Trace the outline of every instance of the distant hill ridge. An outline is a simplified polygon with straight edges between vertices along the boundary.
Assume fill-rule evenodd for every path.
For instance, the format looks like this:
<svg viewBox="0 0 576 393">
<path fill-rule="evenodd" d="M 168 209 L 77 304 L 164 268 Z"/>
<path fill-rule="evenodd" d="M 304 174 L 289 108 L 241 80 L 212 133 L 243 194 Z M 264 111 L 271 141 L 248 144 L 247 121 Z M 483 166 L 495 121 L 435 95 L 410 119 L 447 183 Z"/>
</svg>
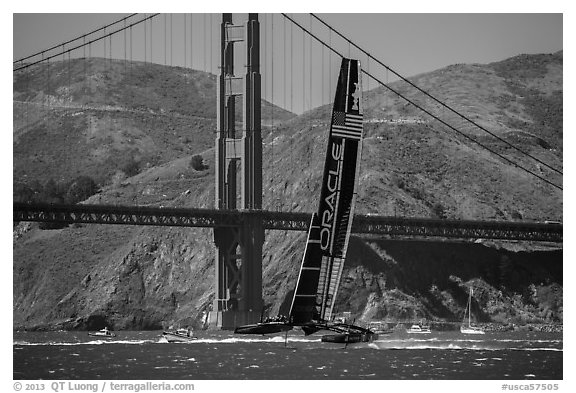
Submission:
<svg viewBox="0 0 576 393">
<path fill-rule="evenodd" d="M 72 180 L 82 175 L 95 179 L 101 189 L 87 203 L 192 207 L 213 207 L 214 183 L 215 76 L 183 68 L 96 59 L 55 62 L 14 76 L 13 184 Z M 14 327 L 37 328 L 85 328 L 105 322 L 116 328 L 155 328 L 175 322 L 197 323 L 213 300 L 214 260 L 212 230 L 144 227 L 80 226 L 40 231 L 36 225 L 22 224 L 14 228 Z M 365 93 L 365 138 L 358 190 L 357 212 L 388 215 L 496 220 L 562 220 L 562 192 L 538 180 L 429 118 L 380 86 Z M 350 310 L 359 318 L 430 319 L 458 320 L 467 286 L 474 283 L 485 321 L 557 322 L 562 320 L 562 255 L 556 249 L 535 251 L 533 245 L 518 245 L 512 250 L 477 245 L 430 248 L 391 243 L 354 237 L 338 303 L 341 311 Z M 562 134 L 562 52 L 548 55 L 523 55 L 491 64 L 456 65 L 412 77 L 411 81 L 484 127 L 554 167 L 563 169 Z M 274 130 L 264 126 L 264 209 L 289 211 L 312 211 L 316 206 L 331 107 L 320 107 L 298 116 L 264 102 L 263 125 L 274 119 Z M 263 277 L 266 313 L 279 312 L 293 287 L 303 250 L 303 234 L 270 231 L 266 236 Z M 561 185 L 562 177 L 466 123 L 401 82 L 393 82 L 392 87 L 505 156 Z M 206 168 L 192 169 L 191 157 L 201 154 Z M 470 251 L 478 256 L 475 267 L 457 268 L 470 262 Z"/>
</svg>

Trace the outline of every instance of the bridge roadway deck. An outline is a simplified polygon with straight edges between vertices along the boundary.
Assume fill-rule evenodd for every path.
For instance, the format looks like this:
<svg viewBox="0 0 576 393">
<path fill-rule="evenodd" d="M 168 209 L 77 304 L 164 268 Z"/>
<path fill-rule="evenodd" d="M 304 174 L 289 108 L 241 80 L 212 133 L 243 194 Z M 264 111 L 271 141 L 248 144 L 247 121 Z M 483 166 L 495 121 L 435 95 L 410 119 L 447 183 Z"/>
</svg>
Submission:
<svg viewBox="0 0 576 393">
<path fill-rule="evenodd" d="M 13 221 L 38 221 L 42 222 L 168 226 L 197 227 L 215 227 L 238 226 L 248 217 L 256 215 L 262 219 L 264 228 L 268 230 L 284 230 L 307 231 L 312 213 L 295 212 L 253 211 L 238 211 L 186 208 L 171 208 L 140 206 L 84 205 L 61 205 L 13 203 Z M 492 239 L 534 241 L 563 243 L 563 225 L 558 223 L 549 223 L 459 220 L 355 215 L 352 227 L 352 233 L 413 237 L 435 237 L 471 240 L 480 239 Z"/>
</svg>

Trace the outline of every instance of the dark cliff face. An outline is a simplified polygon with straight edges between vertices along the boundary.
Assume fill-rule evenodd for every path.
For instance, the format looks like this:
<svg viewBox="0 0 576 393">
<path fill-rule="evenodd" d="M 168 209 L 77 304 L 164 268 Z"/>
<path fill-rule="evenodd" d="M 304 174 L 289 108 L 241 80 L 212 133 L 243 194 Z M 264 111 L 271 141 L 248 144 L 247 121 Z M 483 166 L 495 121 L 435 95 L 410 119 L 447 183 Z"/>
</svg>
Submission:
<svg viewBox="0 0 576 393">
<path fill-rule="evenodd" d="M 96 61 L 91 64 L 96 75 L 108 75 L 115 109 L 102 107 L 105 97 L 94 88 L 90 94 L 80 89 L 66 96 L 52 84 L 49 91 L 22 79 L 15 80 L 14 181 L 90 175 L 100 180 L 101 191 L 85 202 L 89 203 L 183 207 L 212 207 L 214 202 L 213 93 L 202 93 L 203 89 L 215 89 L 209 76 L 163 66 L 153 74 L 134 66 L 130 76 L 122 76 L 122 67 L 101 68 Z M 154 329 L 175 324 L 199 326 L 214 297 L 214 249 L 211 229 L 82 225 L 50 230 L 38 230 L 38 225 L 21 223 L 14 228 L 13 256 L 13 315 L 15 328 L 96 328 L 105 324 L 117 329 Z M 357 319 L 417 320 L 421 318 L 451 321 L 461 320 L 470 286 L 474 287 L 474 304 L 479 320 L 509 323 L 562 322 L 562 250 L 525 244 L 504 247 L 493 244 L 392 240 L 352 237 L 337 303 L 337 312 L 351 311 Z M 476 145 L 442 129 L 380 88 L 366 94 L 366 133 L 358 189 L 357 212 L 401 216 L 512 220 L 562 220 L 562 192 L 536 181 L 517 168 L 490 155 Z M 488 65 L 458 65 L 412 78 L 426 90 L 438 91 L 440 99 L 450 98 L 460 109 L 500 135 L 557 167 L 562 168 L 562 54 L 531 59 L 522 57 Z M 322 163 L 330 107 L 322 107 L 296 118 L 287 113 L 274 130 L 264 129 L 264 209 L 309 212 L 317 207 Z M 297 277 L 305 241 L 305 233 L 267 231 L 264 248 L 263 291 L 267 314 L 285 313 Z M 111 180 L 128 154 L 141 164 L 137 175 Z M 501 144 L 481 135 L 481 140 L 508 157 L 520 157 Z M 44 99 L 43 113 L 31 116 L 30 108 L 20 101 Z M 520 162 L 561 184 L 561 177 L 520 158 Z M 196 171 L 188 165 L 193 154 L 201 154 L 207 167 Z M 198 102 L 170 95 L 187 95 L 192 87 Z M 540 103 L 547 105 L 545 113 L 530 111 Z M 414 98 L 401 82 L 394 87 Z M 180 87 L 167 91 L 165 86 L 177 83 Z M 155 94 L 142 94 L 144 86 Z M 273 118 L 281 120 L 281 110 Z"/>
<path fill-rule="evenodd" d="M 210 311 L 214 281 L 214 255 L 211 229 L 143 228 L 103 226 L 87 226 L 46 232 L 53 232 L 49 242 L 30 232 L 21 238 L 23 248 L 15 247 L 15 293 L 23 294 L 15 299 L 14 322 L 16 328 L 57 328 L 90 329 L 106 324 L 116 329 L 159 329 L 173 324 L 201 326 L 206 312 Z M 462 319 L 470 285 L 474 290 L 475 317 L 481 322 L 517 323 L 561 323 L 563 318 L 562 287 L 562 250 L 511 251 L 482 244 L 404 240 L 375 240 L 352 236 L 336 306 L 336 312 L 349 311 L 359 321 L 382 319 L 393 321 L 438 320 L 455 322 Z M 304 235 L 269 231 L 265 247 L 263 277 L 266 314 L 287 313 L 303 253 Z M 100 237 L 106 234 L 111 240 L 101 247 L 114 249 L 108 253 L 93 246 L 83 250 L 76 261 L 66 247 L 52 248 L 53 242 L 76 244 L 79 233 L 88 239 L 97 233 Z M 30 248 L 49 254 L 54 263 L 39 263 L 31 259 Z"/>
<path fill-rule="evenodd" d="M 424 318 L 431 320 L 461 321 L 467 303 L 469 289 L 473 287 L 475 317 L 481 322 L 520 323 L 532 322 L 555 323 L 562 321 L 562 250 L 530 251 L 514 251 L 473 243 L 460 243 L 441 241 L 409 241 L 385 240 L 376 241 L 356 238 L 351 244 L 350 257 L 347 261 L 348 270 L 343 277 L 339 301 L 340 310 L 350 310 L 363 319 L 384 319 L 412 321 Z"/>
</svg>

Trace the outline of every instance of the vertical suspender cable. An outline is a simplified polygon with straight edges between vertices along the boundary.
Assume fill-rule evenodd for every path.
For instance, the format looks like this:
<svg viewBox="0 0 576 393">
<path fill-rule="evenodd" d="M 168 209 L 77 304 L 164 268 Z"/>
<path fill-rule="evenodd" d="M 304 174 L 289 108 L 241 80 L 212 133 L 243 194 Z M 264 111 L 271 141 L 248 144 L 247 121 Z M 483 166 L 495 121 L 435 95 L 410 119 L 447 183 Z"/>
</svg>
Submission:
<svg viewBox="0 0 576 393">
<path fill-rule="evenodd" d="M 329 69 L 329 78 L 328 76 L 329 86 L 328 103 L 331 103 L 331 100 L 333 96 L 332 89 L 332 78 L 332 51 L 328 51 L 329 59 L 328 57 Z M 331 38 L 332 34 L 331 30 L 329 30 L 329 47 L 332 48 L 332 40 Z"/>
<path fill-rule="evenodd" d="M 85 42 L 85 38 L 84 36 L 83 43 L 83 63 L 84 73 L 83 86 L 84 94 L 85 96 L 87 92 L 86 85 L 87 76 L 86 65 L 86 53 Z"/>
<path fill-rule="evenodd" d="M 105 61 L 106 58 L 106 40 L 104 37 L 103 42 L 103 57 Z M 104 35 L 106 35 L 106 30 L 104 27 Z M 107 62 L 103 63 L 106 64 L 106 63 Z"/>
<path fill-rule="evenodd" d="M 294 66 L 293 45 L 294 37 L 293 26 L 294 25 L 290 24 L 290 84 L 289 82 L 290 90 L 290 111 L 294 114 L 293 94 L 294 92 L 293 88 L 294 84 L 293 73 Z M 290 168 L 293 169 L 293 160 L 294 148 L 293 144 L 294 134 L 290 134 Z"/>
<path fill-rule="evenodd" d="M 133 48 L 132 31 L 132 25 L 130 28 L 130 63 L 130 71 L 132 71 L 133 55 Z"/>
<path fill-rule="evenodd" d="M 261 43 L 261 54 L 260 58 L 262 63 L 261 72 L 261 81 L 262 99 L 264 102 L 268 101 L 267 92 L 267 77 L 268 73 L 266 68 L 267 62 L 266 55 L 267 57 L 267 36 L 266 32 L 267 22 L 267 15 L 262 13 L 262 21 L 261 25 L 263 40 Z M 268 108 L 264 108 L 262 114 L 264 118 L 265 112 Z"/>
<path fill-rule="evenodd" d="M 71 52 L 68 52 L 68 93 L 70 97 L 71 100 L 72 98 L 72 89 L 71 78 L 72 78 L 71 71 L 72 73 L 71 66 Z"/>
<path fill-rule="evenodd" d="M 304 30 L 302 30 L 302 55 L 303 53 L 302 60 L 302 112 L 304 115 L 305 111 L 305 78 L 306 70 L 305 72 L 306 56 L 305 34 Z M 308 175 L 306 180 L 307 184 L 307 188 L 309 189 L 309 182 L 310 180 Z M 310 160 L 310 156 L 308 155 L 307 159 Z M 310 129 L 309 132 L 311 131 Z"/>
<path fill-rule="evenodd" d="M 324 85 L 325 80 L 324 63 L 325 58 L 324 60 L 325 54 L 324 56 L 325 49 L 323 45 L 321 45 L 321 70 L 320 68 L 321 73 L 320 78 L 321 76 L 321 92 L 320 105 L 324 105 L 325 100 L 324 96 L 325 92 L 325 83 Z"/>
<path fill-rule="evenodd" d="M 362 94 L 362 96 L 366 104 L 366 105 L 363 106 L 364 110 L 364 118 L 368 117 L 367 116 L 368 104 L 370 102 L 368 99 L 368 95 L 370 92 L 370 76 L 367 77 L 366 87 L 365 92 L 366 90 L 366 94 Z M 371 75 L 370 72 L 370 58 L 368 55 L 366 62 L 366 67 L 368 71 L 368 74 Z"/>
<path fill-rule="evenodd" d="M 386 89 L 385 102 L 385 106 L 387 111 L 390 111 L 390 108 L 388 108 L 389 101 L 388 99 L 388 95 L 389 91 L 387 90 Z M 388 69 L 386 69 L 386 86 L 390 85 L 389 84 L 389 76 Z"/>
<path fill-rule="evenodd" d="M 186 69 L 187 65 L 187 14 L 185 14 L 183 15 L 184 19 L 184 66 Z"/>
<path fill-rule="evenodd" d="M 290 89 L 290 104 L 291 112 L 294 113 L 293 96 L 293 88 L 294 84 L 293 73 L 294 64 L 293 45 L 294 35 L 293 30 L 293 26 L 294 25 L 290 24 L 290 85 L 289 83 Z"/>
<path fill-rule="evenodd" d="M 144 63 L 148 62 L 147 61 L 147 31 L 146 22 L 145 22 L 143 27 L 144 31 Z M 145 16 L 146 18 L 146 13 Z"/>
<path fill-rule="evenodd" d="M 209 30 L 210 32 L 210 64 L 209 62 L 210 69 L 210 73 L 214 72 L 213 71 L 213 27 L 213 14 L 209 14 L 210 16 Z"/>
<path fill-rule="evenodd" d="M 104 37 L 103 42 L 103 59 L 102 59 L 104 63 L 104 73 L 108 72 L 107 71 L 107 63 L 106 44 L 106 40 Z M 105 86 L 104 89 L 104 102 L 102 106 L 105 106 L 106 102 L 107 102 L 108 86 Z M 104 29 L 104 34 L 106 34 L 106 29 Z"/>
<path fill-rule="evenodd" d="M 203 14 L 203 58 L 203 70 L 206 72 L 206 28 L 206 14 Z"/>
<path fill-rule="evenodd" d="M 130 35 L 129 33 L 130 39 L 130 68 L 129 73 L 130 71 L 130 77 L 132 76 L 133 58 L 133 50 L 132 31 L 132 26 L 130 26 Z"/>
<path fill-rule="evenodd" d="M 91 43 L 89 43 L 88 48 L 88 54 L 89 60 L 87 73 L 91 75 L 92 66 L 91 51 Z M 91 79 L 88 79 L 88 91 L 92 92 L 91 91 Z"/>
<path fill-rule="evenodd" d="M 49 58 L 48 57 L 46 61 L 45 74 L 45 85 L 44 83 L 45 94 L 43 95 L 42 104 L 43 107 L 46 106 L 46 97 L 48 96 L 50 87 L 50 80 L 49 75 L 50 77 L 49 66 L 50 66 L 49 62 Z M 44 54 L 42 54 L 42 60 L 44 60 Z"/>
<path fill-rule="evenodd" d="M 312 37 L 309 37 L 310 41 L 309 51 L 310 53 L 309 59 L 310 63 L 309 78 L 309 108 L 311 111 L 313 107 L 312 103 L 313 95 L 312 84 L 313 70 L 312 66 L 313 60 L 313 52 L 312 48 L 313 44 Z M 310 31 L 312 31 L 312 18 L 313 17 L 309 16 L 310 26 Z M 312 116 L 310 116 L 310 121 L 312 127 Z"/>
<path fill-rule="evenodd" d="M 312 68 L 313 60 L 313 43 L 312 36 L 309 36 L 309 112 L 311 113 L 313 106 L 313 91 L 312 86 L 313 66 Z M 313 127 L 313 117 L 310 113 L 309 118 L 310 130 L 312 133 Z M 310 182 L 309 187 L 310 191 L 313 184 L 312 176 L 308 176 Z M 313 17 L 309 16 L 309 23 L 310 31 L 312 31 L 312 18 Z"/>
<path fill-rule="evenodd" d="M 274 146 L 275 142 L 274 129 L 275 124 L 274 123 L 274 15 L 272 12 L 271 17 L 271 69 L 271 122 L 272 126 L 271 130 L 272 142 L 272 154 L 273 172 L 274 174 L 275 163 Z M 272 196 L 274 202 L 274 188 L 272 183 Z M 276 209 L 278 210 L 277 202 L 276 205 Z"/>
<path fill-rule="evenodd" d="M 286 64 L 286 20 L 287 19 L 283 18 L 283 64 L 283 71 L 284 75 L 283 82 L 283 105 L 285 110 L 287 108 L 286 97 L 287 92 L 286 89 L 286 79 L 287 75 Z"/>
<path fill-rule="evenodd" d="M 302 56 L 303 54 L 302 61 L 302 114 L 304 114 L 305 110 L 304 104 L 305 100 L 305 57 L 306 53 L 305 48 L 305 33 L 303 29 L 302 31 Z"/>
<path fill-rule="evenodd" d="M 112 35 L 110 35 L 109 38 L 109 56 L 110 54 L 109 63 L 109 77 L 110 85 L 112 82 L 112 76 L 113 72 L 112 67 Z M 113 127 L 112 111 L 109 111 L 109 112 L 110 125 L 109 125 L 111 132 Z M 112 107 L 111 102 L 112 95 L 109 93 L 108 95 L 108 99 L 107 101 L 108 107 Z M 110 86 L 108 86 L 107 91 L 109 92 L 110 90 Z"/>
<path fill-rule="evenodd" d="M 166 14 L 164 14 L 164 65 L 167 65 L 167 21 Z"/>
</svg>

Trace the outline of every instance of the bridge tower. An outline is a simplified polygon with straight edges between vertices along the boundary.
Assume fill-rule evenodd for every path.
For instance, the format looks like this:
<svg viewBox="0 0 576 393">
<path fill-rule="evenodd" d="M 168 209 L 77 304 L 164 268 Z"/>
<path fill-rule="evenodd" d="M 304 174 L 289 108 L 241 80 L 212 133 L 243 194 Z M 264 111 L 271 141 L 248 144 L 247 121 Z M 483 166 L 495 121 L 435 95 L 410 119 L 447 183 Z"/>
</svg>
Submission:
<svg viewBox="0 0 576 393">
<path fill-rule="evenodd" d="M 257 14 L 249 14 L 247 22 L 243 25 L 233 25 L 232 14 L 223 14 L 221 26 L 221 64 L 217 87 L 217 131 L 215 155 L 215 170 L 216 174 L 215 205 L 217 209 L 225 209 L 262 210 L 262 150 L 261 127 L 261 79 L 259 67 L 259 23 Z M 259 321 L 263 307 L 262 292 L 262 247 L 264 240 L 264 231 L 261 220 L 254 218 L 248 218 L 237 227 L 214 227 L 214 239 L 216 247 L 216 292 L 210 319 L 210 325 L 223 329 L 232 329 L 237 326 Z M 244 76 L 237 77 L 234 72 L 234 44 L 244 41 L 246 51 Z M 236 134 L 236 97 L 243 97 L 243 128 L 241 137 Z M 238 201 L 238 184 L 241 192 Z"/>
</svg>

